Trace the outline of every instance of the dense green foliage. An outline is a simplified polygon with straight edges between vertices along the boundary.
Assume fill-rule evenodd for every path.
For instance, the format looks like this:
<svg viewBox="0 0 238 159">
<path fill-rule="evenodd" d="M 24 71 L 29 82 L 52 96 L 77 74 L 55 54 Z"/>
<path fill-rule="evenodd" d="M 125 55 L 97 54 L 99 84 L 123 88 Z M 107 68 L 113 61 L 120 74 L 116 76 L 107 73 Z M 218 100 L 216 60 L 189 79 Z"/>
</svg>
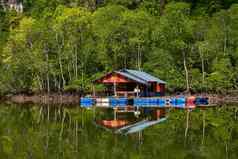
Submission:
<svg viewBox="0 0 238 159">
<path fill-rule="evenodd" d="M 1 103 L 0 116 L 0 154 L 2 158 L 11 159 L 21 159 L 25 158 L 44 159 L 79 159 L 77 158 L 88 159 L 100 158 L 109 159 L 113 158 L 118 159 L 152 159 L 156 158 L 171 159 L 189 159 L 193 158 L 198 159 L 222 159 L 226 158 L 233 159 L 237 159 L 238 153 L 238 140 L 237 111 L 231 107 L 227 107 L 203 110 L 198 109 L 190 113 L 189 127 L 186 139 L 184 133 L 186 129 L 186 112 L 182 110 L 174 110 L 169 113 L 169 117 L 167 121 L 144 130 L 142 140 L 135 134 L 127 136 L 121 135 L 116 135 L 96 127 L 92 124 L 93 114 L 91 110 L 85 110 L 78 108 L 71 109 L 67 108 L 47 106 L 44 107 L 38 106 L 33 107 L 16 105 L 7 106 Z"/>
<path fill-rule="evenodd" d="M 92 80 L 106 72 L 116 69 L 128 68 L 139 69 L 149 72 L 168 82 L 168 88 L 171 92 L 184 90 L 197 92 L 204 91 L 220 92 L 237 89 L 238 83 L 238 5 L 236 0 L 199 0 L 195 1 L 183 0 L 145 0 L 141 1 L 135 0 L 70 0 L 56 0 L 52 1 L 46 0 L 24 0 L 24 13 L 0 10 L 0 93 L 41 92 L 83 91 L 90 91 Z"/>
</svg>

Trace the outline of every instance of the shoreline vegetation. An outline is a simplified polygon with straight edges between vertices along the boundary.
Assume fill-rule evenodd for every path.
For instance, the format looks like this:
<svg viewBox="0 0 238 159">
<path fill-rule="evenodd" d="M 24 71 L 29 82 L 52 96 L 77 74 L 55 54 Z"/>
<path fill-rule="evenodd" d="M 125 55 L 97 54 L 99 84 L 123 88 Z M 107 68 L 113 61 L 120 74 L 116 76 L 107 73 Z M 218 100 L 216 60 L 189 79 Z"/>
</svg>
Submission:
<svg viewBox="0 0 238 159">
<path fill-rule="evenodd" d="M 60 94 L 54 93 L 56 94 L 46 94 L 26 95 L 22 94 L 16 95 L 6 96 L 1 98 L 1 101 L 8 103 L 12 103 L 25 104 L 57 104 L 70 105 L 75 104 L 73 105 L 78 105 L 81 97 L 83 97 L 83 96 L 76 94 Z M 197 97 L 201 96 L 204 97 L 208 97 L 210 102 L 210 105 L 215 106 L 230 104 L 238 104 L 238 95 L 232 94 L 225 94 L 227 95 L 221 94 L 215 94 L 201 93 L 199 94 L 193 94 L 193 96 L 197 96 Z M 175 97 L 179 95 L 173 94 L 164 96 L 160 97 L 155 97 L 158 98 L 166 98 Z M 192 95 L 186 94 L 183 95 L 186 96 L 190 96 Z M 92 97 L 93 96 L 88 95 L 88 97 Z M 154 97 L 150 97 L 148 98 L 152 98 Z M 105 96 L 101 96 L 104 97 L 105 99 Z"/>
</svg>

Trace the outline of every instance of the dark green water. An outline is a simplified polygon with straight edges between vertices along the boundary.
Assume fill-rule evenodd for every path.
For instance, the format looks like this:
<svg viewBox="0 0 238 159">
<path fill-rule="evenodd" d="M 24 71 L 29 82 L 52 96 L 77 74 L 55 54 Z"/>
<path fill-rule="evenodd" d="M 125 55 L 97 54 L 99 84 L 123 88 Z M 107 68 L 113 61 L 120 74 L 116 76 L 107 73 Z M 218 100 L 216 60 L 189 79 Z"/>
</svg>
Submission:
<svg viewBox="0 0 238 159">
<path fill-rule="evenodd" d="M 113 134 L 96 127 L 92 122 L 94 113 L 90 110 L 83 110 L 79 108 L 62 108 L 50 106 L 35 106 L 11 105 L 1 104 L 0 113 L 0 158 L 7 159 L 100 159 L 153 159 L 157 158 L 166 159 L 238 159 L 238 112 L 236 118 L 236 107 L 228 106 L 220 108 L 212 108 L 204 110 L 198 109 L 190 113 L 189 125 L 187 133 L 187 137 L 185 137 L 186 123 L 186 112 L 179 110 L 173 110 L 169 112 L 169 119 L 165 122 L 145 130 L 142 133 L 142 138 L 137 134 L 126 136 Z"/>
</svg>

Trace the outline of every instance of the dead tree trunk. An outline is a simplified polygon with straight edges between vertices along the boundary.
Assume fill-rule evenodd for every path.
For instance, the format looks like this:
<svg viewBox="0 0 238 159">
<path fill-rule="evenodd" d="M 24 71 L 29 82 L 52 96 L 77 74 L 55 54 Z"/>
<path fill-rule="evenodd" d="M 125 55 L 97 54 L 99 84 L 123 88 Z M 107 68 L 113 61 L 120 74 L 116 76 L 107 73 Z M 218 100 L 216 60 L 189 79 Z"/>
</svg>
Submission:
<svg viewBox="0 0 238 159">
<path fill-rule="evenodd" d="M 47 92 L 49 95 L 50 91 L 50 84 L 49 79 L 50 81 L 49 76 L 49 59 L 48 50 L 45 54 L 46 58 L 47 68 L 46 76 L 47 86 Z"/>
<path fill-rule="evenodd" d="M 187 66 L 186 55 L 184 50 L 183 53 L 183 63 L 185 72 L 186 84 L 186 92 L 190 93 L 188 92 L 190 92 L 189 79 L 189 75 Z"/>
</svg>

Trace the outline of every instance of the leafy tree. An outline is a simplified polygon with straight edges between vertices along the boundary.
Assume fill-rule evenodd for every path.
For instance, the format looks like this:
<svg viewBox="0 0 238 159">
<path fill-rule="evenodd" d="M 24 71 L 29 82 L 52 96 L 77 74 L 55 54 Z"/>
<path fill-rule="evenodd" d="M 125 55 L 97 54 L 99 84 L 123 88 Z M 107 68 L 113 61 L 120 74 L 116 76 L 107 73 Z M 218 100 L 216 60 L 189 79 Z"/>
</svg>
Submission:
<svg viewBox="0 0 238 159">
<path fill-rule="evenodd" d="M 0 70 L 3 74 L 0 78 L 0 93 L 35 92 L 61 92 L 74 89 L 79 92 L 90 91 L 92 80 L 106 72 L 116 69 L 128 68 L 144 70 L 153 74 L 166 81 L 170 92 L 183 91 L 203 92 L 205 91 L 220 92 L 224 89 L 236 89 L 238 81 L 238 53 L 238 38 L 237 2 L 232 0 L 226 1 L 219 0 L 197 1 L 173 0 L 133 1 L 89 0 L 85 1 L 77 0 L 70 1 L 66 0 L 49 1 L 43 0 L 24 0 L 24 13 L 18 13 L 12 10 L 0 10 Z"/>
</svg>

